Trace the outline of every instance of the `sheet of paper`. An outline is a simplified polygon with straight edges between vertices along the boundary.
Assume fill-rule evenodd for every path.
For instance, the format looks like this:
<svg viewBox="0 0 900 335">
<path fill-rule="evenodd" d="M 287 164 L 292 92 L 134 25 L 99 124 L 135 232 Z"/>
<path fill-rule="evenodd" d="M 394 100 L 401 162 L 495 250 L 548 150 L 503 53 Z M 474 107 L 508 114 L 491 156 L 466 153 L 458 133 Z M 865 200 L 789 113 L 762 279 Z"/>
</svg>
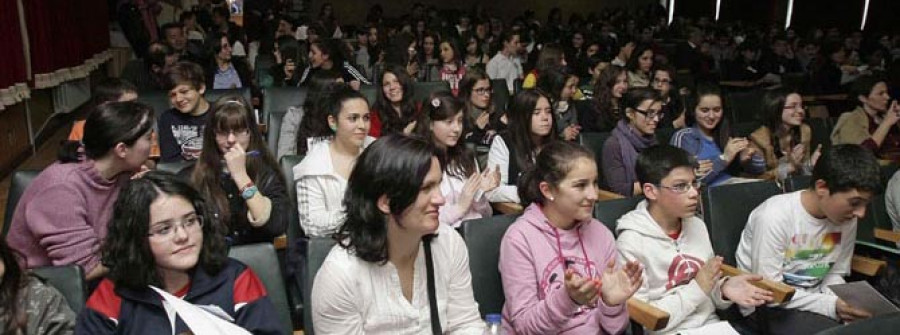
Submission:
<svg viewBox="0 0 900 335">
<path fill-rule="evenodd" d="M 740 335 L 727 321 L 721 321 L 715 323 L 709 324 L 702 327 L 688 330 L 679 331 L 678 334 L 683 335 Z"/>
<path fill-rule="evenodd" d="M 874 316 L 889 313 L 898 312 L 900 309 L 892 303 L 876 290 L 866 281 L 858 281 L 849 283 L 828 286 L 837 296 L 852 306 L 866 310 Z"/>
</svg>

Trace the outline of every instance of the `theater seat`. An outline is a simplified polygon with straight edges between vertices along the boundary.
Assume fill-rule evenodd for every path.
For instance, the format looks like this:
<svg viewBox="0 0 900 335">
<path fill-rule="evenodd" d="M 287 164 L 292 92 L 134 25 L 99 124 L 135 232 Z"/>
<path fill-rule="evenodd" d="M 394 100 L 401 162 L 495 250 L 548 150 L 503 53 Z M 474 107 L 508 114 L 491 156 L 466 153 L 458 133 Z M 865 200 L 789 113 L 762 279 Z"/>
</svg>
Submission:
<svg viewBox="0 0 900 335">
<path fill-rule="evenodd" d="M 282 326 L 284 335 L 293 333 L 293 327 L 291 321 L 291 315 L 284 283 L 274 246 L 270 243 L 258 243 L 245 245 L 233 246 L 229 251 L 228 256 L 244 263 L 254 271 L 265 286 L 267 291 L 268 296 L 275 308 Z"/>
<path fill-rule="evenodd" d="M 251 89 L 248 86 L 243 88 L 231 89 L 207 89 L 204 96 L 211 104 L 216 102 L 220 98 L 227 95 L 234 95 L 234 94 L 242 96 L 247 103 L 252 103 Z M 259 122 L 264 122 L 264 115 L 260 115 L 260 119 Z M 248 106 L 252 109 L 254 107 Z"/>
<path fill-rule="evenodd" d="M 771 181 L 752 182 L 714 186 L 704 188 L 702 197 L 703 219 L 707 227 L 715 254 L 723 257 L 726 264 L 736 265 L 735 255 L 737 247 L 740 241 L 742 233 L 751 212 L 759 205 L 772 196 L 780 194 L 781 190 L 775 182 Z"/>
<path fill-rule="evenodd" d="M 305 256 L 306 264 L 303 282 L 304 287 L 303 296 L 304 306 L 311 306 L 311 293 L 314 280 L 317 272 L 324 262 L 325 259 L 335 243 L 334 239 L 323 237 L 313 237 L 309 239 Z M 313 335 L 314 333 L 311 308 L 304 308 L 304 335 Z"/>
<path fill-rule="evenodd" d="M 507 106 L 511 98 L 511 95 L 504 79 L 491 79 L 490 82 L 492 90 L 492 102 L 495 107 L 495 110 L 499 112 L 504 112 L 507 110 Z"/>
<path fill-rule="evenodd" d="M 296 188 L 296 183 L 294 180 L 292 168 L 302 160 L 304 156 L 292 155 L 285 155 L 279 160 L 285 179 L 291 206 L 289 206 L 288 215 L 288 224 L 286 228 L 287 250 L 284 265 L 285 272 L 284 274 L 289 303 L 292 311 L 292 316 L 296 319 L 302 320 L 303 310 L 303 286 L 298 284 L 301 272 L 303 271 L 299 268 L 302 262 L 303 254 L 303 250 L 305 246 L 305 236 L 300 226 L 297 209 Z"/>
<path fill-rule="evenodd" d="M 137 101 L 148 105 L 154 109 L 157 119 L 161 113 L 171 108 L 168 96 L 168 92 L 164 91 L 144 91 L 138 93 L 138 97 Z"/>
<path fill-rule="evenodd" d="M 787 193 L 796 191 L 810 187 L 812 184 L 812 176 L 806 175 L 795 175 L 791 176 L 784 180 L 783 185 L 784 192 Z"/>
<path fill-rule="evenodd" d="M 378 95 L 380 91 L 381 85 L 361 85 L 359 91 L 367 100 L 370 107 L 374 106 Z"/>
<path fill-rule="evenodd" d="M 68 266 L 50 266 L 31 269 L 32 273 L 45 281 L 45 283 L 57 289 L 65 298 L 69 306 L 76 315 L 80 313 L 84 306 L 88 296 L 88 292 L 84 273 L 81 267 L 76 265 L 70 265 Z"/>
<path fill-rule="evenodd" d="M 482 318 L 487 314 L 500 313 L 505 301 L 504 293 L 500 273 L 498 268 L 500 247 L 501 241 L 507 229 L 515 220 L 517 216 L 511 215 L 502 215 L 485 218 L 465 221 L 462 225 L 462 234 L 467 247 L 469 258 L 469 265 L 471 272 L 474 297 L 477 302 Z"/>
<path fill-rule="evenodd" d="M 900 329 L 900 313 L 897 312 L 876 316 L 869 319 L 857 321 L 844 325 L 832 328 L 818 333 L 817 335 L 877 335 L 891 333 L 890 329 Z"/>
<path fill-rule="evenodd" d="M 267 118 L 265 122 L 268 128 L 266 139 L 269 149 L 273 154 L 277 154 L 277 147 L 280 136 L 280 131 L 283 119 L 289 108 L 295 106 L 302 106 L 306 100 L 307 90 L 305 87 L 300 88 L 294 87 L 272 87 L 264 89 L 263 100 L 263 107 L 262 112 Z"/>
<path fill-rule="evenodd" d="M 642 197 L 632 197 L 601 201 L 597 202 L 594 207 L 593 217 L 602 223 L 615 235 L 616 233 L 615 229 L 618 219 L 629 212 L 635 209 L 638 203 L 645 199 Z"/>
<path fill-rule="evenodd" d="M 422 102 L 429 97 L 431 93 L 439 91 L 450 91 L 450 86 L 448 82 L 444 81 L 434 81 L 432 82 L 417 82 L 413 84 L 413 101 L 417 103 Z"/>
<path fill-rule="evenodd" d="M 593 152 L 596 160 L 598 175 L 598 183 L 603 189 L 608 189 L 605 178 L 602 173 L 602 168 L 601 163 L 603 146 L 606 140 L 611 136 L 611 132 L 584 132 L 579 135 L 580 144 L 592 152 Z"/>
<path fill-rule="evenodd" d="M 32 181 L 39 175 L 40 171 L 34 170 L 18 170 L 13 173 L 10 185 L 5 212 L 1 238 L 5 238 L 9 230 L 14 213 L 18 202 L 24 192 Z"/>
</svg>

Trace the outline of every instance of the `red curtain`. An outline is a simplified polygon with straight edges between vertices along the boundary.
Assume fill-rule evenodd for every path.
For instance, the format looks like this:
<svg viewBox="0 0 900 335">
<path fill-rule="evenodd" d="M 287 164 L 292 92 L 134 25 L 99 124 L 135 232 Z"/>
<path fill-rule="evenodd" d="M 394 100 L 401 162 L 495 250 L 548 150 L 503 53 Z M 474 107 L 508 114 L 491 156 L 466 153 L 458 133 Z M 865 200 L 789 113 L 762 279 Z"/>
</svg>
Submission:
<svg viewBox="0 0 900 335">
<path fill-rule="evenodd" d="M 57 70 L 81 65 L 96 54 L 108 49 L 109 45 L 108 15 L 107 0 L 28 0 L 23 2 L 25 9 L 25 13 L 29 36 L 32 73 L 36 74 L 51 73 Z"/>
<path fill-rule="evenodd" d="M 0 49 L 0 83 L 0 88 L 7 88 L 17 83 L 21 83 L 26 82 L 27 76 L 25 58 L 22 48 L 22 42 L 20 24 L 16 0 L 0 0 L 0 45 L 5 46 Z"/>
</svg>

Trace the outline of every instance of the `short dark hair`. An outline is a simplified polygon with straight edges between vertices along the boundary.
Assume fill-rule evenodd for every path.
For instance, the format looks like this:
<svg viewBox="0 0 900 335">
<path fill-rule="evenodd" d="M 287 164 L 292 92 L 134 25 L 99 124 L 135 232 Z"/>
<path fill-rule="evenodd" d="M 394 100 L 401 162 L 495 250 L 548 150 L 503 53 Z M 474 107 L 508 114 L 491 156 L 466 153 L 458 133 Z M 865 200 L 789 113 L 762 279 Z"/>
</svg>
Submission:
<svg viewBox="0 0 900 335">
<path fill-rule="evenodd" d="M 137 93 L 137 89 L 135 85 L 125 80 L 116 78 L 110 78 L 95 86 L 92 101 L 95 106 L 107 102 L 118 101 L 121 96 L 126 93 Z"/>
<path fill-rule="evenodd" d="M 823 152 L 813 169 L 812 181 L 823 180 L 831 193 L 845 192 L 855 190 L 876 193 L 880 193 L 882 189 L 881 173 L 877 159 L 872 152 L 858 145 L 852 144 L 836 145 Z"/>
<path fill-rule="evenodd" d="M 668 176 L 674 169 L 682 167 L 693 169 L 696 164 L 695 160 L 683 149 L 673 146 L 664 144 L 650 147 L 644 150 L 640 153 L 636 162 L 635 169 L 637 179 L 642 185 L 648 183 L 656 185 L 660 184 L 661 180 Z"/>
<path fill-rule="evenodd" d="M 116 286 L 138 290 L 143 289 L 152 284 L 158 286 L 162 285 L 162 279 L 156 269 L 154 258 L 150 249 L 148 237 L 150 222 L 150 204 L 162 194 L 182 197 L 192 204 L 197 214 L 202 217 L 203 242 L 197 266 L 211 274 L 217 274 L 227 261 L 225 238 L 225 228 L 216 220 L 200 193 L 178 177 L 168 172 L 151 171 L 139 178 L 131 181 L 124 187 L 114 205 L 113 216 L 109 223 L 108 233 L 101 248 L 101 257 L 103 265 L 109 268 L 107 276 Z"/>
<path fill-rule="evenodd" d="M 98 106 L 90 113 L 85 121 L 83 141 L 86 157 L 93 159 L 101 158 L 119 143 L 123 143 L 128 146 L 132 145 L 142 136 L 151 131 L 155 121 L 154 112 L 151 107 L 139 102 L 109 102 Z"/>
<path fill-rule="evenodd" d="M 399 215 L 416 200 L 435 153 L 433 144 L 422 139 L 400 135 L 388 135 L 380 138 L 369 146 L 358 158 L 349 178 L 343 202 L 346 213 L 346 219 L 334 237 L 338 244 L 364 261 L 383 264 L 388 260 L 387 222 L 386 214 L 382 213 L 377 206 L 378 199 L 382 196 L 387 196 L 390 204 L 390 215 Z"/>
<path fill-rule="evenodd" d="M 163 89 L 169 91 L 182 84 L 189 85 L 199 91 L 205 84 L 205 78 L 203 68 L 199 65 L 195 63 L 187 61 L 180 61 L 168 69 L 167 69 L 163 78 Z"/>
<path fill-rule="evenodd" d="M 518 180 L 517 185 L 518 194 L 522 203 L 526 205 L 533 203 L 542 204 L 546 201 L 539 187 L 541 182 L 546 182 L 557 187 L 574 167 L 575 161 L 579 158 L 587 158 L 591 160 L 592 164 L 596 164 L 594 154 L 584 147 L 569 141 L 553 141 L 541 150 L 533 166 L 526 169 Z"/>
<path fill-rule="evenodd" d="M 882 82 L 886 83 L 885 79 L 879 76 L 875 75 L 863 75 L 856 79 L 850 86 L 848 99 L 849 99 L 857 104 L 862 105 L 862 101 L 859 101 L 859 96 L 863 96 L 868 97 L 872 90 L 877 84 Z"/>
<path fill-rule="evenodd" d="M 161 26 L 159 31 L 161 36 L 165 37 L 166 33 L 169 29 L 173 29 L 177 28 L 182 30 L 183 32 L 184 28 L 184 24 L 179 21 L 174 21 L 176 22 L 171 22 L 164 24 Z"/>
<path fill-rule="evenodd" d="M 636 109 L 645 101 L 650 100 L 656 102 L 661 102 L 662 100 L 658 91 L 648 87 L 638 87 L 634 88 L 629 88 L 623 95 L 621 108 L 627 108 Z"/>
</svg>

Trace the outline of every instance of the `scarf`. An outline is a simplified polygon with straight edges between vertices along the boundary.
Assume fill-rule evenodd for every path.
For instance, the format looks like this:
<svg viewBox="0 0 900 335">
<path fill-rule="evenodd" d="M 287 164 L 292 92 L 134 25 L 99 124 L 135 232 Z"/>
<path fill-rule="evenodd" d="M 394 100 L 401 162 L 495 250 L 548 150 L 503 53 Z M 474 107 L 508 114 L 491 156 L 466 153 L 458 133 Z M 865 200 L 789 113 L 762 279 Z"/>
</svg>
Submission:
<svg viewBox="0 0 900 335">
<path fill-rule="evenodd" d="M 625 167 L 625 178 L 632 184 L 636 179 L 635 166 L 637 158 L 639 152 L 658 143 L 654 135 L 646 136 L 642 136 L 635 130 L 630 127 L 627 120 L 623 120 L 618 121 L 616 128 L 612 132 L 612 136 L 616 137 L 618 141 L 620 153 Z"/>
</svg>

